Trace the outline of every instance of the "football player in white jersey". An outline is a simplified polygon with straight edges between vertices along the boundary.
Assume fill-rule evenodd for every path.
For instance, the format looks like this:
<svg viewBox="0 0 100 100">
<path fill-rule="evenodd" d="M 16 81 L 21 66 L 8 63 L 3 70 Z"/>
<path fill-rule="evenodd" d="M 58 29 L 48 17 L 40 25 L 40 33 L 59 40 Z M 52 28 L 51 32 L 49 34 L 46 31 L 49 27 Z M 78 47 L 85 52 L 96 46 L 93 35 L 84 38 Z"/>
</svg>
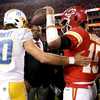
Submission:
<svg viewBox="0 0 100 100">
<path fill-rule="evenodd" d="M 2 30 L 0 30 L 0 100 L 27 100 L 27 95 L 25 86 L 24 81 L 24 59 L 25 51 L 26 51 L 31 54 L 31 55 L 42 63 L 46 63 L 58 65 L 64 65 L 69 63 L 69 61 L 68 57 L 55 55 L 54 54 L 46 53 L 39 49 L 33 42 L 32 37 L 33 39 L 31 31 L 28 29 L 24 27 L 26 27 L 28 22 L 24 13 L 21 11 L 17 9 L 11 9 L 7 11 L 4 16 L 4 29 Z M 75 59 L 77 64 L 84 60 L 85 61 L 85 65 L 91 59 L 83 57 L 77 55 Z"/>
</svg>

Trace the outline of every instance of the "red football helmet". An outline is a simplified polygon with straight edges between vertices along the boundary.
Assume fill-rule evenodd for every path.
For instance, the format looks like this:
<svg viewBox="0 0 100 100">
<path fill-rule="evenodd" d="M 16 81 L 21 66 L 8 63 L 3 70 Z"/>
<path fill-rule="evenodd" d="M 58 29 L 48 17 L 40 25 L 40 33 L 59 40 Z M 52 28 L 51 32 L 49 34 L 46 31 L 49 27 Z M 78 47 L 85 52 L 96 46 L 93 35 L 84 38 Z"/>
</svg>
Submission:
<svg viewBox="0 0 100 100">
<path fill-rule="evenodd" d="M 66 25 L 71 27 L 78 26 L 79 26 L 79 24 L 83 23 L 85 21 L 86 23 L 87 19 L 87 14 L 85 13 L 85 9 L 81 6 L 73 6 L 69 8 L 64 11 L 61 18 L 61 21 L 64 25 L 66 22 Z"/>
</svg>

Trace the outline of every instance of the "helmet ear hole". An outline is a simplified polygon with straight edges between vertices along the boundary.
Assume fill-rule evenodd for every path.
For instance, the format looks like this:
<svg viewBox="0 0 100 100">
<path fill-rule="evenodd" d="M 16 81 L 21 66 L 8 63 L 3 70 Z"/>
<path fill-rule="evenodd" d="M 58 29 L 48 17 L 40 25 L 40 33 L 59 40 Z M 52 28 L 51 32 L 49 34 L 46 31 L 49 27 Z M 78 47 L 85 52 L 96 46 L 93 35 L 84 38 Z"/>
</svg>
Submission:
<svg viewBox="0 0 100 100">
<path fill-rule="evenodd" d="M 17 23 L 16 23 L 13 25 L 17 26 Z"/>
<path fill-rule="evenodd" d="M 18 21 L 20 20 L 16 19 L 15 18 L 16 22 L 20 22 Z"/>
<path fill-rule="evenodd" d="M 26 22 L 27 21 L 23 20 L 23 24 L 26 24 Z"/>
</svg>

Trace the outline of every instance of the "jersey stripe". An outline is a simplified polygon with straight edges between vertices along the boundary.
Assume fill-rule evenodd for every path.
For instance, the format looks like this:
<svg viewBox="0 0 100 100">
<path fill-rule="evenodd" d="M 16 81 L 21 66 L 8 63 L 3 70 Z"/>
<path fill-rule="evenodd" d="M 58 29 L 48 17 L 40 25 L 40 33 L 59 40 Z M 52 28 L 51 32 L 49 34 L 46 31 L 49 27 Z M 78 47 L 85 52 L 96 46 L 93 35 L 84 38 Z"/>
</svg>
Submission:
<svg viewBox="0 0 100 100">
<path fill-rule="evenodd" d="M 78 43 L 77 47 L 83 42 L 83 38 L 82 37 L 79 33 L 73 31 L 69 31 L 64 34 L 67 35 L 65 34 L 70 35 L 71 35 L 77 39 Z"/>
</svg>

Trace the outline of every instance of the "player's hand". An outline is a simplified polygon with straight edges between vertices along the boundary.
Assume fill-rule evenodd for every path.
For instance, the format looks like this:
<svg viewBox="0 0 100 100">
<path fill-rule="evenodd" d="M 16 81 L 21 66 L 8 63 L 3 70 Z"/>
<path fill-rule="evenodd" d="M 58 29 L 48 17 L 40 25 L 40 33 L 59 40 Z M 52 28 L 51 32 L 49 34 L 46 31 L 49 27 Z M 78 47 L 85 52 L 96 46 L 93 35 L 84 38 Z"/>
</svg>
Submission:
<svg viewBox="0 0 100 100">
<path fill-rule="evenodd" d="M 88 65 L 92 60 L 90 59 L 92 58 L 86 57 L 81 55 L 81 53 L 78 53 L 75 57 L 75 64 L 81 65 L 84 66 Z"/>
</svg>

